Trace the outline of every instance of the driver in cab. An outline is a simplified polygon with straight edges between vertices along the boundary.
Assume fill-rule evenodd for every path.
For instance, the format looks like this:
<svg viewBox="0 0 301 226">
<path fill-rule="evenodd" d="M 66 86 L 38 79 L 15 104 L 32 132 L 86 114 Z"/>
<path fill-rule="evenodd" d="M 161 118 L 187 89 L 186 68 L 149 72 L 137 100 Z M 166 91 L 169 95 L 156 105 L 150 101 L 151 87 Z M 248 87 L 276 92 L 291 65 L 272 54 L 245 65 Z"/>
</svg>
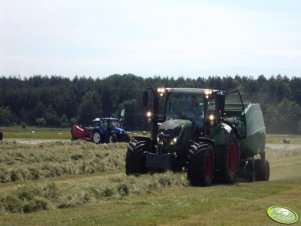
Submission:
<svg viewBox="0 0 301 226">
<path fill-rule="evenodd" d="M 195 123 L 197 127 L 201 127 L 202 125 L 202 118 L 204 117 L 203 114 L 203 109 L 201 105 L 197 102 L 197 97 L 195 96 L 191 96 L 191 101 L 187 108 L 185 110 L 185 114 L 187 114 L 188 118 L 190 118 Z"/>
</svg>

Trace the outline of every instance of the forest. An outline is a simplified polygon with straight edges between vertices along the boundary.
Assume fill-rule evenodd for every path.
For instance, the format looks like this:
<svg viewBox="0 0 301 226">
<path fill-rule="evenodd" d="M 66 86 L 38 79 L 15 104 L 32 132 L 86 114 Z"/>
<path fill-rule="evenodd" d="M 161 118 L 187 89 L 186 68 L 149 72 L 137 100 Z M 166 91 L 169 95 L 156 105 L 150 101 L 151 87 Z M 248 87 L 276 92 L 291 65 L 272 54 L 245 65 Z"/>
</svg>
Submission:
<svg viewBox="0 0 301 226">
<path fill-rule="evenodd" d="M 147 130 L 147 120 L 141 108 L 141 94 L 146 88 L 151 86 L 208 88 L 229 91 L 240 90 L 245 103 L 252 102 L 260 103 L 262 108 L 268 133 L 301 134 L 301 77 L 289 77 L 280 75 L 268 77 L 261 75 L 255 78 L 247 76 L 223 77 L 214 76 L 193 78 L 177 77 L 179 78 L 157 76 L 145 78 L 130 74 L 115 74 L 107 77 L 94 79 L 85 77 L 66 78 L 59 76 L 48 76 L 36 75 L 26 78 L 10 76 L 10 77 L 0 76 L 0 126 L 27 125 L 46 127 L 68 127 L 76 123 L 86 125 L 90 123 L 93 118 L 103 116 L 111 116 L 120 117 L 120 110 L 125 109 L 123 127 L 128 130 Z"/>
</svg>

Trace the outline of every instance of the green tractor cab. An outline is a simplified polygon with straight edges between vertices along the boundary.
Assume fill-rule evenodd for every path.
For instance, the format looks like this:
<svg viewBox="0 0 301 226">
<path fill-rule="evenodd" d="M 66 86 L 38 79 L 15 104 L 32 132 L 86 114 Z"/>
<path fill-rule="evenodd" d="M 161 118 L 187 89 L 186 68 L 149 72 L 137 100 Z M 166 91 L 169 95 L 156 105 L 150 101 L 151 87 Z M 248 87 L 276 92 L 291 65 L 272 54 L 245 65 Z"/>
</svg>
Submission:
<svg viewBox="0 0 301 226">
<path fill-rule="evenodd" d="M 151 88 L 151 98 L 148 91 L 143 92 L 142 102 L 145 110 L 150 110 L 149 118 L 152 124 L 151 137 L 137 136 L 129 143 L 126 156 L 126 174 L 135 175 L 155 171 L 171 170 L 176 171 L 186 170 L 188 179 L 192 185 L 210 185 L 216 178 L 220 178 L 227 183 L 234 183 L 239 175 L 252 181 L 256 179 L 263 180 L 269 180 L 269 164 L 266 160 L 264 152 L 265 142 L 265 129 L 263 117 L 259 104 L 244 105 L 239 91 L 229 92 L 218 90 L 191 88 L 159 88 L 155 90 Z M 152 103 L 148 104 L 150 98 Z"/>
</svg>

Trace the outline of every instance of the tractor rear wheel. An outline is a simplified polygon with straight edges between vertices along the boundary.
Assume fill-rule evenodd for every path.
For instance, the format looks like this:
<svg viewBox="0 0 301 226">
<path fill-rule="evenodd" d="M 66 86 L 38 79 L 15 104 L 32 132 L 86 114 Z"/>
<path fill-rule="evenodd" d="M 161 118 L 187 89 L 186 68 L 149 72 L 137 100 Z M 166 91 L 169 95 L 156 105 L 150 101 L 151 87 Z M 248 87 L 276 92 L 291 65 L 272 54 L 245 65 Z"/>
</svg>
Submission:
<svg viewBox="0 0 301 226">
<path fill-rule="evenodd" d="M 92 141 L 96 144 L 99 144 L 101 141 L 101 136 L 99 132 L 94 132 L 92 137 Z"/>
<path fill-rule="evenodd" d="M 223 152 L 222 162 L 222 168 L 223 178 L 226 183 L 235 183 L 238 172 L 240 159 L 240 148 L 238 140 L 234 132 L 231 132 L 229 136 L 229 143 L 227 147 L 226 151 Z"/>
<path fill-rule="evenodd" d="M 145 141 L 137 141 L 135 140 L 129 143 L 126 155 L 126 167 L 125 165 L 127 175 L 137 174 L 141 174 L 146 172 L 145 163 L 145 156 L 144 152 L 147 151 L 147 146 Z"/>
<path fill-rule="evenodd" d="M 208 143 L 201 142 L 197 143 L 196 142 L 191 145 L 191 146 L 188 152 L 188 168 L 187 177 L 191 184 L 196 186 L 201 185 L 205 186 L 209 186 L 213 181 L 215 170 L 215 161 L 214 150 L 212 144 Z"/>
<path fill-rule="evenodd" d="M 266 160 L 260 159 L 256 159 L 255 162 L 255 176 L 256 180 L 263 181 L 268 181 L 269 179 L 270 173 L 270 169 L 269 162 Z"/>
</svg>

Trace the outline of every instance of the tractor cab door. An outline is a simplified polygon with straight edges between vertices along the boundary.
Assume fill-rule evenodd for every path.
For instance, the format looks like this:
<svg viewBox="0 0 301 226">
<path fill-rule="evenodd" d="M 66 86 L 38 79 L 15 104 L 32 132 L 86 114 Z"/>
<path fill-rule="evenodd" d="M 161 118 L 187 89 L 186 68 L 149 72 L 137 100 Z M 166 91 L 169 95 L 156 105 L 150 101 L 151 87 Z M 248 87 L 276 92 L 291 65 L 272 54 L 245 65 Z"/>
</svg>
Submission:
<svg viewBox="0 0 301 226">
<path fill-rule="evenodd" d="M 223 116 L 225 121 L 233 127 L 237 133 L 239 139 L 242 139 L 246 137 L 246 120 L 244 108 L 244 105 L 240 94 L 239 91 L 232 91 L 234 92 L 230 92 L 226 93 L 225 97 L 224 114 Z"/>
</svg>

